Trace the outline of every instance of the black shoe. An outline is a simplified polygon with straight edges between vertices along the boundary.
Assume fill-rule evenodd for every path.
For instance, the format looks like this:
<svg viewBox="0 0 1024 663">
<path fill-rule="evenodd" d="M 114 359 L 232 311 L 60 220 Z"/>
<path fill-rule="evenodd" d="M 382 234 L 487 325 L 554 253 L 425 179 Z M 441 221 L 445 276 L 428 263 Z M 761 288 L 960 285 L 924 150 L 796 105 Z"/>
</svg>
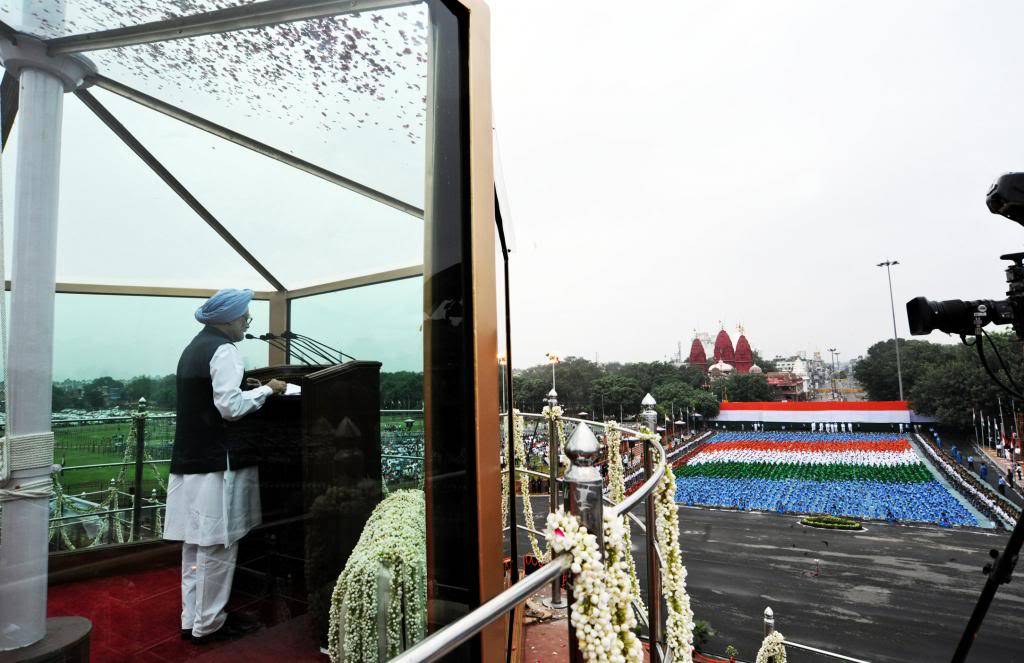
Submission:
<svg viewBox="0 0 1024 663">
<path fill-rule="evenodd" d="M 228 613 L 224 625 L 215 632 L 199 637 L 192 636 L 192 643 L 199 645 L 204 645 L 214 642 L 235 639 L 258 631 L 262 626 L 259 622 L 249 617 L 235 613 Z"/>
<path fill-rule="evenodd" d="M 181 639 L 187 641 L 191 641 L 193 638 L 191 631 L 191 629 L 186 629 L 182 628 L 180 632 Z"/>
</svg>

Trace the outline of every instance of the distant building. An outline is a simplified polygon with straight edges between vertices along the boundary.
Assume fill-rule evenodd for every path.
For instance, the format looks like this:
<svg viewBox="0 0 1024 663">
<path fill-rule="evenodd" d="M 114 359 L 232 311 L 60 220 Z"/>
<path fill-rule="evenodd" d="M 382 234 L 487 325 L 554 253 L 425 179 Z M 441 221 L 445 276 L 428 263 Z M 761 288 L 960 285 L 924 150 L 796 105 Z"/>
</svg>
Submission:
<svg viewBox="0 0 1024 663">
<path fill-rule="evenodd" d="M 761 369 L 754 371 L 753 352 L 749 342 L 743 332 L 743 328 L 739 327 L 740 335 L 735 347 L 728 333 L 723 327 L 718 333 L 713 343 L 709 334 L 704 332 L 696 333 L 692 341 L 687 364 L 715 377 L 733 373 L 744 374 L 751 372 L 760 373 Z"/>
</svg>

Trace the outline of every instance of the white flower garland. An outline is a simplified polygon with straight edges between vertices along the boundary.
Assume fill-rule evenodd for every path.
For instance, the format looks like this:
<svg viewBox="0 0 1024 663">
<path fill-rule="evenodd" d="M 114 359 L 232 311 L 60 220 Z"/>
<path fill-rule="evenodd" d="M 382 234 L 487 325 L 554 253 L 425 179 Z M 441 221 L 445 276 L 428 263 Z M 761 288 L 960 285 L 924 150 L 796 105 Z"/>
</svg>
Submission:
<svg viewBox="0 0 1024 663">
<path fill-rule="evenodd" d="M 675 492 L 675 478 L 670 466 L 666 465 L 664 475 L 656 488 L 654 494 L 656 514 L 657 540 L 663 556 L 662 577 L 662 593 L 666 600 L 667 610 L 666 641 L 676 660 L 692 663 L 693 630 L 694 618 L 686 588 L 687 571 L 683 564 L 679 540 L 678 510 L 674 500 Z"/>
<path fill-rule="evenodd" d="M 625 498 L 625 480 L 622 460 L 620 456 L 621 442 L 621 434 L 616 423 L 613 419 L 605 424 L 606 437 L 606 454 L 608 473 L 609 497 L 614 504 L 621 503 Z M 641 612 L 646 612 L 647 608 L 641 597 L 640 585 L 636 570 L 635 561 L 632 554 L 631 546 L 626 546 L 624 555 L 629 574 L 631 592 L 636 600 L 638 608 Z M 624 515 L 620 519 L 625 530 L 624 541 L 631 541 L 631 527 L 628 516 Z"/>
<path fill-rule="evenodd" d="M 624 518 L 617 518 L 605 513 L 604 521 L 606 586 L 610 594 L 611 618 L 618 640 L 614 649 L 612 660 L 635 661 L 643 661 L 643 646 L 633 630 L 638 626 L 631 604 L 633 600 L 639 601 L 639 586 L 634 584 L 636 577 L 629 545 L 630 537 L 628 528 L 623 525 Z M 614 654 L 618 654 L 622 659 L 616 658 Z"/>
<path fill-rule="evenodd" d="M 756 663 L 787 663 L 787 658 L 786 651 L 784 647 L 784 637 L 779 631 L 773 631 L 765 637 L 756 657 Z"/>
<path fill-rule="evenodd" d="M 563 409 L 559 406 L 544 406 L 541 413 L 549 420 L 554 421 L 558 440 L 559 460 L 560 467 L 564 470 L 568 467 L 569 460 L 564 451 L 566 443 L 566 438 L 563 418 Z"/>
<path fill-rule="evenodd" d="M 610 534 L 609 545 L 615 558 L 611 572 L 606 572 L 595 536 L 582 527 L 576 518 L 567 514 L 561 509 L 548 515 L 546 533 L 549 549 L 552 557 L 568 552 L 572 554 L 573 599 L 571 620 L 584 661 L 604 663 L 640 663 L 643 659 L 642 648 L 631 629 L 636 627 L 629 608 L 630 598 L 625 566 L 617 554 L 625 544 L 624 531 L 613 518 L 606 518 L 604 526 Z"/>
<path fill-rule="evenodd" d="M 514 470 L 510 465 L 507 452 L 509 439 L 507 425 L 502 428 L 502 447 L 499 454 L 503 457 L 504 468 L 505 470 L 501 475 L 501 504 L 502 530 L 508 527 L 509 513 L 509 503 L 510 479 Z M 516 533 L 510 533 L 512 537 Z"/>
<path fill-rule="evenodd" d="M 527 527 L 535 528 L 535 523 L 530 490 L 530 476 L 524 472 L 520 480 L 520 489 L 523 505 L 524 522 Z M 516 459 L 521 459 L 526 467 L 526 453 L 523 436 L 524 428 L 524 419 L 518 410 L 514 410 L 513 442 Z M 532 532 L 527 532 L 533 554 L 539 560 L 545 560 L 544 553 L 541 549 L 536 537 Z M 518 533 L 509 532 L 514 536 Z"/>
<path fill-rule="evenodd" d="M 331 598 L 328 649 L 331 662 L 358 663 L 392 658 L 425 636 L 426 626 L 426 543 L 424 493 L 418 490 L 398 490 L 378 504 L 364 526 L 360 537 L 335 585 Z"/>
</svg>

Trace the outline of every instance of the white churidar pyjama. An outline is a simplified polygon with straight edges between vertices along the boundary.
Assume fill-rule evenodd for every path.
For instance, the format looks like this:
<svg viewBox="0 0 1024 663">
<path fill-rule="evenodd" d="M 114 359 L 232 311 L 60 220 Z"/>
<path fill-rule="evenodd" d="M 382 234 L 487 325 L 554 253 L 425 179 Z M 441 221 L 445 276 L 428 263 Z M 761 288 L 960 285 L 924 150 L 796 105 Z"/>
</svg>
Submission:
<svg viewBox="0 0 1024 663">
<path fill-rule="evenodd" d="M 169 474 L 164 539 L 182 541 L 182 604 L 181 625 L 197 637 L 213 633 L 222 626 L 226 617 L 224 610 L 230 596 L 239 539 L 261 523 L 258 468 L 253 466 L 233 471 L 228 460 L 226 471 L 192 474 Z M 244 371 L 242 359 L 234 345 L 227 343 L 219 347 L 210 362 L 215 405 L 224 419 L 234 421 L 260 408 L 272 390 L 265 385 L 245 392 L 240 389 Z"/>
</svg>

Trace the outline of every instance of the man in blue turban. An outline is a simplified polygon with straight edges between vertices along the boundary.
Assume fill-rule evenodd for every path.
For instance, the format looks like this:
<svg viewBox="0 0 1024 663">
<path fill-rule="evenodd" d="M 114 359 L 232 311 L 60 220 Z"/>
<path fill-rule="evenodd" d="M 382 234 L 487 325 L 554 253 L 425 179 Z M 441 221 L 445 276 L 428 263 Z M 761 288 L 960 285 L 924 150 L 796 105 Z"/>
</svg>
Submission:
<svg viewBox="0 0 1024 663">
<path fill-rule="evenodd" d="M 226 424 L 261 408 L 271 394 L 285 391 L 285 382 L 271 379 L 265 386 L 250 378 L 243 389 L 244 363 L 235 343 L 243 339 L 251 321 L 247 307 L 253 296 L 252 290 L 222 289 L 197 308 L 194 318 L 204 326 L 182 353 L 177 368 L 177 419 L 167 492 L 165 539 L 182 541 L 182 592 L 181 637 L 199 644 L 236 637 L 255 630 L 259 625 L 224 610 L 231 592 L 239 539 L 262 522 L 259 497 L 258 452 L 246 440 L 229 437 Z"/>
</svg>

